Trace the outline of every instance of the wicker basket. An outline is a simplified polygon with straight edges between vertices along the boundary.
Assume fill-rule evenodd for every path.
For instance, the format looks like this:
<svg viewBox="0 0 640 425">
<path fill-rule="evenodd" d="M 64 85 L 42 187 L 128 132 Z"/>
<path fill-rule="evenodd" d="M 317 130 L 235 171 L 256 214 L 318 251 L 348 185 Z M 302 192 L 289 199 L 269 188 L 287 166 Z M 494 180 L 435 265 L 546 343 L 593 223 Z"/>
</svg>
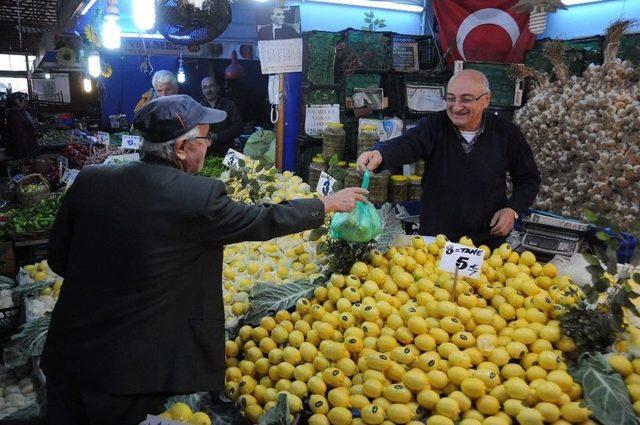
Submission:
<svg viewBox="0 0 640 425">
<path fill-rule="evenodd" d="M 40 174 L 30 174 L 23 178 L 18 185 L 17 190 L 17 198 L 23 208 L 29 208 L 34 206 L 41 200 L 48 198 L 50 194 L 50 186 L 46 179 Z M 23 192 L 23 183 L 33 180 L 39 180 L 43 185 L 43 189 L 33 192 Z"/>
</svg>

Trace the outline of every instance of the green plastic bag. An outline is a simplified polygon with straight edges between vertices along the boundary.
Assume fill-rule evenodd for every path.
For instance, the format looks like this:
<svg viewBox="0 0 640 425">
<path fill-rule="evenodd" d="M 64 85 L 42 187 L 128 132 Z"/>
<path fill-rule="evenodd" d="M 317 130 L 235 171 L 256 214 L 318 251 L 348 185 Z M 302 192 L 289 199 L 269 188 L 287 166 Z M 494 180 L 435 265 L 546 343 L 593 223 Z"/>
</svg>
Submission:
<svg viewBox="0 0 640 425">
<path fill-rule="evenodd" d="M 342 239 L 351 242 L 365 243 L 371 241 L 382 233 L 382 225 L 380 217 L 372 203 L 359 201 L 352 212 L 348 213 L 336 213 L 332 218 L 330 226 L 330 236 L 335 239 Z M 364 176 L 361 188 L 367 189 L 369 184 L 370 176 L 370 171 L 366 170 Z"/>
</svg>

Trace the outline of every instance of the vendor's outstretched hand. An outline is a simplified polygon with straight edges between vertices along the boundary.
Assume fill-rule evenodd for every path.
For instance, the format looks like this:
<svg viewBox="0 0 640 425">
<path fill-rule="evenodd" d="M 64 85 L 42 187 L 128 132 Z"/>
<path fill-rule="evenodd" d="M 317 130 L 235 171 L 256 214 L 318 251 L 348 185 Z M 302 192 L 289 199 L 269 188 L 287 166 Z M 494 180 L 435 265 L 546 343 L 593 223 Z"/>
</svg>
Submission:
<svg viewBox="0 0 640 425">
<path fill-rule="evenodd" d="M 382 162 L 382 158 L 381 153 L 377 150 L 364 152 L 360 155 L 357 160 L 357 169 L 360 171 L 364 171 L 367 169 L 373 172 Z"/>
<path fill-rule="evenodd" d="M 339 191 L 333 195 L 320 197 L 319 199 L 324 203 L 325 213 L 334 212 L 349 212 L 354 209 L 357 201 L 366 201 L 367 190 L 357 187 L 352 187 L 350 188 L 346 188 Z"/>
<path fill-rule="evenodd" d="M 498 236 L 506 236 L 510 233 L 514 226 L 515 220 L 515 215 L 514 211 L 510 208 L 503 208 L 494 214 L 490 223 L 491 231 L 490 230 L 491 235 Z"/>
</svg>

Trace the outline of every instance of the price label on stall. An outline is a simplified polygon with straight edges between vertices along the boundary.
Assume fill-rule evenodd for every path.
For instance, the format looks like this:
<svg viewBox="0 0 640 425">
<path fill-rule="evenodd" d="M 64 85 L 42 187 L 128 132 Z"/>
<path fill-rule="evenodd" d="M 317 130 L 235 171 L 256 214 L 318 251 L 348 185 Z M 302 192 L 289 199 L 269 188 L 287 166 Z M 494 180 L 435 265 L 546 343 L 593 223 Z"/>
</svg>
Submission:
<svg viewBox="0 0 640 425">
<path fill-rule="evenodd" d="M 243 154 L 232 149 L 229 149 L 223 160 L 223 164 L 227 166 L 236 170 L 240 169 L 239 161 L 241 160 L 245 162 L 245 163 L 249 161 L 249 158 L 244 155 Z"/>
<path fill-rule="evenodd" d="M 324 196 L 331 195 L 335 194 L 332 188 L 336 180 L 327 173 L 322 171 L 320 175 L 316 189 L 316 192 Z"/>
<path fill-rule="evenodd" d="M 140 136 L 134 135 L 123 135 L 122 138 L 122 142 L 121 146 L 123 149 L 138 150 L 140 146 Z"/>
<path fill-rule="evenodd" d="M 24 176 L 24 174 L 17 174 L 12 177 L 11 178 L 11 182 L 16 183 L 16 184 L 23 180 Z"/>
<path fill-rule="evenodd" d="M 138 153 L 134 153 L 130 154 L 114 155 L 107 157 L 103 163 L 104 164 L 110 164 L 115 163 L 113 164 L 137 161 L 141 158 L 140 157 Z"/>
<path fill-rule="evenodd" d="M 110 143 L 110 138 L 109 133 L 103 132 L 97 132 L 96 138 L 97 138 L 98 143 L 100 143 L 104 145 L 109 145 Z"/>
<path fill-rule="evenodd" d="M 456 269 L 459 276 L 476 277 L 480 276 L 485 254 L 482 249 L 449 242 L 445 246 L 439 265 L 439 269 L 452 273 L 456 273 Z"/>
<path fill-rule="evenodd" d="M 60 180 L 61 183 L 65 183 L 67 189 L 72 185 L 80 171 L 81 170 L 71 169 L 67 169 Z"/>
</svg>

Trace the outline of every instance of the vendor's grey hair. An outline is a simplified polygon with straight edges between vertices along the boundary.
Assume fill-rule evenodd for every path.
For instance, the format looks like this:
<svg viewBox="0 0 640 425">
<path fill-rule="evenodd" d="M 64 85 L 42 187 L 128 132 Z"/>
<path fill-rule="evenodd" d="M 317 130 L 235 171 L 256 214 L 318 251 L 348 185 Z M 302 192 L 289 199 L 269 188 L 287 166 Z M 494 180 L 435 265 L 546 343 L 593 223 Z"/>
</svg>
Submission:
<svg viewBox="0 0 640 425">
<path fill-rule="evenodd" d="M 460 71 L 453 75 L 448 82 L 448 86 L 457 78 L 461 76 L 468 75 L 472 76 L 480 80 L 483 85 L 484 91 L 490 91 L 490 87 L 489 82 L 485 74 L 479 71 L 471 69 L 467 69 Z"/>
<path fill-rule="evenodd" d="M 150 156 L 163 159 L 174 163 L 177 159 L 175 153 L 175 145 L 178 141 L 199 137 L 199 130 L 197 126 L 182 135 L 169 141 L 160 143 L 154 143 L 148 142 L 143 139 L 140 152 L 141 158 L 150 157 Z"/>
<path fill-rule="evenodd" d="M 178 84 L 176 76 L 170 71 L 166 70 L 160 70 L 155 72 L 152 78 L 152 85 L 155 89 L 158 84 L 170 84 L 177 88 Z"/>
</svg>

